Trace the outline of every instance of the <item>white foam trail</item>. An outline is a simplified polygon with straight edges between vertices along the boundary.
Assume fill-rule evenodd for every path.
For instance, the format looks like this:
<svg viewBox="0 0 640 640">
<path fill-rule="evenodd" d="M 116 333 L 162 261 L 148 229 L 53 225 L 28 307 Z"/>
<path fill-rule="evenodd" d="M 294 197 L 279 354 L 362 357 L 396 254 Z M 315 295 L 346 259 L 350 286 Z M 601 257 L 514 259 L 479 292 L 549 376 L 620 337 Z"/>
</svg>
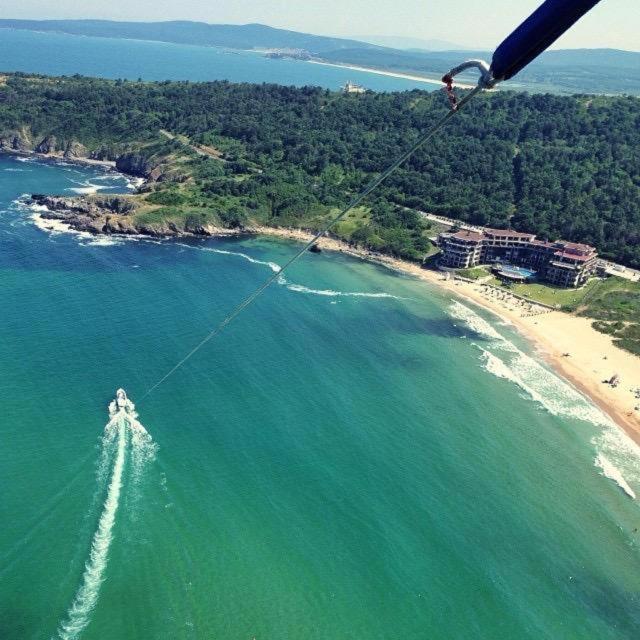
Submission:
<svg viewBox="0 0 640 640">
<path fill-rule="evenodd" d="M 104 576 L 123 484 L 123 476 L 127 455 L 127 442 L 131 443 L 131 457 L 134 484 L 139 481 L 144 466 L 155 457 L 156 447 L 147 431 L 138 420 L 134 404 L 125 397 L 126 405 L 120 404 L 115 400 L 110 403 L 109 408 L 110 419 L 106 426 L 102 442 L 102 451 L 97 470 L 98 485 L 104 480 L 113 449 L 113 445 L 117 438 L 117 448 L 110 481 L 102 512 L 92 542 L 89 558 L 86 562 L 81 584 L 67 613 L 66 620 L 59 625 L 57 633 L 60 640 L 76 640 L 89 623 L 91 614 L 97 603 Z"/>
<path fill-rule="evenodd" d="M 601 453 L 595 458 L 594 465 L 602 470 L 602 474 L 613 481 L 631 498 L 635 500 L 636 499 L 636 495 L 627 482 L 619 469 L 607 458 Z"/>
<path fill-rule="evenodd" d="M 287 288 L 292 291 L 297 292 L 329 297 L 353 297 L 376 298 L 404 299 L 399 296 L 382 292 L 375 293 L 361 292 L 347 292 L 331 290 L 320 290 L 307 287 L 303 285 L 293 284 L 286 284 Z"/>
<path fill-rule="evenodd" d="M 115 417 L 107 426 L 107 431 L 112 428 L 117 428 L 118 436 L 118 446 L 112 474 L 103 510 L 99 520 L 97 529 L 93 537 L 89 559 L 86 563 L 81 585 L 68 612 L 67 620 L 61 624 L 58 630 L 58 634 L 61 640 L 75 640 L 86 627 L 90 620 L 90 615 L 97 602 L 101 585 L 104 579 L 104 573 L 107 563 L 109 550 L 112 539 L 112 533 L 121 494 L 123 469 L 125 464 L 126 442 L 126 421 L 123 416 Z"/>
<path fill-rule="evenodd" d="M 142 476 L 142 474 L 146 466 L 155 459 L 157 448 L 151 437 L 142 424 L 134 418 L 129 421 L 131 440 L 131 452 L 132 472 L 134 484 L 138 484 Z"/>
</svg>

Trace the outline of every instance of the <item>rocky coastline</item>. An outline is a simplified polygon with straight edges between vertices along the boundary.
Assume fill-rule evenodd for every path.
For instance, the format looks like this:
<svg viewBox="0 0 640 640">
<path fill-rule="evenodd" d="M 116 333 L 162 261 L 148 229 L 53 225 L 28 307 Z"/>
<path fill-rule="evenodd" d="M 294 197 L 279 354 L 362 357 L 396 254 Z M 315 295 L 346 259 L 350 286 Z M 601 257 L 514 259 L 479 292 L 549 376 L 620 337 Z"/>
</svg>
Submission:
<svg viewBox="0 0 640 640">
<path fill-rule="evenodd" d="M 55 221 L 68 226 L 71 230 L 91 233 L 97 235 L 141 235 L 162 238 L 189 237 L 225 237 L 257 234 L 258 230 L 251 227 L 241 227 L 232 229 L 186 222 L 182 227 L 171 221 L 152 224 L 145 224 L 137 222 L 134 215 L 139 205 L 131 196 L 122 195 L 112 196 L 88 196 L 72 197 L 31 194 L 31 203 L 37 207 L 38 214 L 41 219 Z"/>
</svg>

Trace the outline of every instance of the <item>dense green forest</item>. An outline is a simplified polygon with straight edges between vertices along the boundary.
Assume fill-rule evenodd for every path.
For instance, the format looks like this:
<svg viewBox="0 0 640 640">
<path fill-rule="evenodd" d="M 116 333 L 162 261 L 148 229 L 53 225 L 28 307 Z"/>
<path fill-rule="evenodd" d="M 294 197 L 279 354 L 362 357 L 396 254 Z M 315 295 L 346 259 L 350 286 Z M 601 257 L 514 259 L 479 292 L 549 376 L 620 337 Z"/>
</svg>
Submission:
<svg viewBox="0 0 640 640">
<path fill-rule="evenodd" d="M 443 93 L 415 91 L 387 94 L 342 95 L 317 88 L 295 88 L 271 85 L 172 82 L 150 83 L 71 78 L 27 77 L 19 74 L 6 76 L 0 85 L 0 145 L 33 147 L 46 137 L 53 135 L 58 149 L 68 149 L 71 142 L 79 142 L 96 157 L 129 158 L 129 167 L 147 174 L 157 166 L 155 191 L 147 196 L 150 217 L 181 216 L 192 220 L 215 218 L 232 227 L 256 221 L 274 225 L 313 226 L 343 203 L 449 107 Z M 429 147 L 419 152 L 377 192 L 340 232 L 353 241 L 409 257 L 418 257 L 428 250 L 421 216 L 403 207 L 448 215 L 466 221 L 534 232 L 543 238 L 562 238 L 595 244 L 603 255 L 636 267 L 640 266 L 640 100 L 633 97 L 560 96 L 499 92 L 478 97 Z M 209 156 L 196 154 L 185 142 L 211 149 Z M 168 139 L 161 130 L 178 138 Z"/>
</svg>

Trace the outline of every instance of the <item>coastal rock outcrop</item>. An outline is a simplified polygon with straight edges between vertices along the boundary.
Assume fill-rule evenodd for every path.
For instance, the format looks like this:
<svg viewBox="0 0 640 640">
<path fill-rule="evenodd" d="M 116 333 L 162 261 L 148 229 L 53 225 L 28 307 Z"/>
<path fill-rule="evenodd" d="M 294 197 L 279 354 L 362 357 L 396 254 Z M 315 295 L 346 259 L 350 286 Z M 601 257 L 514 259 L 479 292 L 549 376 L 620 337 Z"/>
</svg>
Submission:
<svg viewBox="0 0 640 640">
<path fill-rule="evenodd" d="M 33 202 L 41 207 L 40 214 L 42 218 L 60 220 L 76 230 L 85 231 L 96 234 L 105 233 L 121 233 L 132 234 L 139 233 L 128 214 L 135 210 L 136 204 L 131 200 L 122 196 L 104 197 L 82 197 L 74 198 L 33 194 L 31 198 Z"/>
<path fill-rule="evenodd" d="M 170 220 L 154 223 L 139 223 L 134 216 L 138 206 L 134 198 L 123 196 L 101 196 L 95 195 L 76 197 L 53 196 L 34 194 L 30 197 L 33 203 L 39 205 L 39 215 L 45 219 L 61 221 L 74 230 L 88 232 L 94 234 L 110 234 L 143 235 L 158 237 L 203 236 L 234 236 L 255 233 L 254 229 L 242 227 L 231 229 L 205 224 L 195 217 L 189 218 L 183 223 Z"/>
<path fill-rule="evenodd" d="M 96 149 L 92 150 L 89 155 L 89 158 L 93 160 L 108 161 L 112 161 L 116 158 L 113 152 L 109 147 L 101 146 Z"/>
<path fill-rule="evenodd" d="M 80 158 L 86 158 L 88 155 L 88 150 L 84 145 L 77 141 L 72 141 L 68 142 L 65 148 L 64 153 L 64 157 L 69 159 Z"/>
<path fill-rule="evenodd" d="M 148 180 L 155 181 L 159 179 L 161 175 L 161 171 L 156 163 L 141 154 L 133 152 L 129 152 L 121 155 L 116 159 L 116 169 L 127 174 L 145 178 Z"/>
<path fill-rule="evenodd" d="M 27 152 L 32 150 L 33 146 L 32 140 L 26 130 L 21 130 L 19 131 L 11 131 L 0 134 L 0 149 L 4 149 L 14 151 Z"/>
<path fill-rule="evenodd" d="M 40 154 L 48 154 L 52 153 L 56 151 L 56 140 L 55 136 L 48 135 L 41 142 L 36 145 L 34 151 Z"/>
</svg>

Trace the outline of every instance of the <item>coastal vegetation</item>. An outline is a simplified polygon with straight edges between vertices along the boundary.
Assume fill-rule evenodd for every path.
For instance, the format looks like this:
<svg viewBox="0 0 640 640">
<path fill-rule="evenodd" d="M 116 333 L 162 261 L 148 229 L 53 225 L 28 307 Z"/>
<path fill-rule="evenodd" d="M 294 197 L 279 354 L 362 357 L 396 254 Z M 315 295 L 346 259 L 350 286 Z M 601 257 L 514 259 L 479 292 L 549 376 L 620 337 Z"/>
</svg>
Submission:
<svg viewBox="0 0 640 640">
<path fill-rule="evenodd" d="M 583 287 L 576 289 L 561 288 L 542 283 L 511 284 L 506 287 L 511 292 L 535 302 L 558 308 L 564 311 L 593 319 L 593 328 L 612 337 L 616 345 L 628 351 L 640 355 L 640 283 L 613 276 L 605 279 L 593 278 Z M 470 270 L 457 270 L 460 274 L 471 279 L 475 279 L 472 274 L 462 272 L 476 271 L 481 278 L 481 268 Z M 491 284 L 500 284 L 492 281 Z"/>
<path fill-rule="evenodd" d="M 322 89 L 249 84 L 169 82 L 150 83 L 10 74 L 0 86 L 0 147 L 118 160 L 118 168 L 150 179 L 145 192 L 137 196 L 137 216 L 156 224 L 239 227 L 253 223 L 316 229 L 417 136 L 447 105 L 441 94 L 416 91 L 392 94 L 341 95 Z M 562 238 L 596 245 L 601 254 L 630 266 L 640 266 L 640 100 L 630 97 L 551 96 L 501 92 L 480 97 L 430 147 L 419 152 L 336 230 L 343 240 L 401 257 L 419 259 L 431 252 L 428 228 L 419 210 L 442 214 L 472 223 L 530 231 L 545 239 Z"/>
</svg>

